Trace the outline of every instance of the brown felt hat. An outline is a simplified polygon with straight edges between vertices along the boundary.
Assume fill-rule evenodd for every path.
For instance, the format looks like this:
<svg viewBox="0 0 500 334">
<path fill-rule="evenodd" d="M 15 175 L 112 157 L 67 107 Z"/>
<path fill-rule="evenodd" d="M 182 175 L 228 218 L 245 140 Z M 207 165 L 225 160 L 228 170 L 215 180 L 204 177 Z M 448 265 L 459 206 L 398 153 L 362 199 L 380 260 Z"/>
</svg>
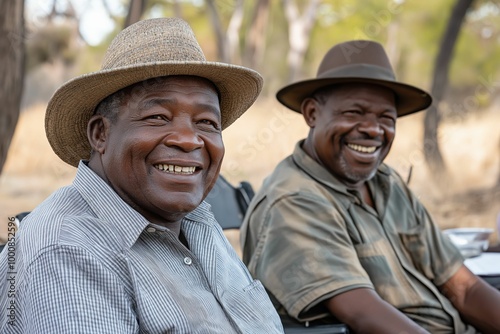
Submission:
<svg viewBox="0 0 500 334">
<path fill-rule="evenodd" d="M 222 129 L 226 128 L 245 112 L 254 102 L 262 89 L 263 79 L 256 71 L 240 66 L 223 63 L 207 61 L 189 25 L 180 18 L 160 18 L 140 21 L 120 32 L 111 43 L 104 57 L 102 68 L 98 71 L 80 76 L 69 81 L 59 88 L 48 103 L 45 120 L 46 135 L 53 150 L 62 160 L 76 167 L 81 159 L 89 159 L 91 148 L 87 138 L 87 124 L 99 103 L 108 96 L 130 85 L 152 78 L 173 75 L 190 75 L 208 79 L 217 87 L 220 97 Z"/>
<path fill-rule="evenodd" d="M 395 75 L 386 53 L 382 45 L 376 42 L 364 40 L 354 40 L 335 45 L 325 55 L 319 67 L 316 78 L 298 82 L 286 86 L 277 92 L 277 99 L 284 105 L 292 110 L 300 113 L 302 101 L 318 90 L 327 86 L 345 83 L 368 83 L 383 86 L 393 91 L 396 97 L 396 105 L 398 116 L 404 116 L 427 108 L 433 102 L 430 94 L 416 87 L 396 81 Z"/>
</svg>

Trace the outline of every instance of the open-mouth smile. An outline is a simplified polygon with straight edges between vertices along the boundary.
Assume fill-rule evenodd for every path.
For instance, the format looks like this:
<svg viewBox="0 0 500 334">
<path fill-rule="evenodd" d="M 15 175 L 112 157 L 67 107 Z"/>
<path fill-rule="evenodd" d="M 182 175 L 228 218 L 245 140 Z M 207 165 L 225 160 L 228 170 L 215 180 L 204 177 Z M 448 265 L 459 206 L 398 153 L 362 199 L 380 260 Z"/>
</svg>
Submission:
<svg viewBox="0 0 500 334">
<path fill-rule="evenodd" d="M 196 169 L 196 167 L 192 166 L 182 166 L 167 164 L 157 164 L 153 166 L 159 170 L 168 173 L 180 174 L 189 175 L 195 173 Z"/>
<path fill-rule="evenodd" d="M 378 147 L 374 146 L 363 146 L 355 144 L 347 144 L 348 147 L 353 150 L 357 152 L 364 153 L 372 153 L 376 151 Z"/>
</svg>

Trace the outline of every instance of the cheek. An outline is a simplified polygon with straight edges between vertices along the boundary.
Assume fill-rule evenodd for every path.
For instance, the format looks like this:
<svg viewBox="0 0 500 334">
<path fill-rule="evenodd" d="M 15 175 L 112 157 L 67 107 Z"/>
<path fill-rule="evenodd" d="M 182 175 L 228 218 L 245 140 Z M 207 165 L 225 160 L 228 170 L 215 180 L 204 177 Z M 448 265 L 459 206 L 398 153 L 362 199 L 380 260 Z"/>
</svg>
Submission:
<svg viewBox="0 0 500 334">
<path fill-rule="evenodd" d="M 104 156 L 110 168 L 119 168 L 124 171 L 127 170 L 137 171 L 139 162 L 143 163 L 147 156 L 155 146 L 154 142 L 143 133 L 141 134 L 135 134 L 128 130 L 128 133 L 124 133 L 124 135 L 113 138 L 112 145 L 108 145 L 108 150 Z"/>
<path fill-rule="evenodd" d="M 392 144 L 392 143 L 395 138 L 395 128 L 393 127 L 388 127 L 384 129 L 385 133 L 385 137 L 389 145 Z"/>
<path fill-rule="evenodd" d="M 217 164 L 219 168 L 221 164 L 225 153 L 225 149 L 222 138 L 220 135 L 219 137 L 215 138 L 205 139 L 205 143 L 207 150 L 208 154 L 210 158 L 211 167 L 213 167 L 217 166 Z"/>
</svg>

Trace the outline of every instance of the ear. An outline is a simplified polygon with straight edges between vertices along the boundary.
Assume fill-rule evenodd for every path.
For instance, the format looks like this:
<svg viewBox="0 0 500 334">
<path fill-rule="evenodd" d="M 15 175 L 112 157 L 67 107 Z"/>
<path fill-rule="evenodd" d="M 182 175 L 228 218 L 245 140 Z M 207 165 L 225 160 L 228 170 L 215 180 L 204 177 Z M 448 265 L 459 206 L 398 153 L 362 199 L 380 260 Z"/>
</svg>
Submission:
<svg viewBox="0 0 500 334">
<path fill-rule="evenodd" d="M 106 118 L 101 115 L 93 115 L 89 121 L 87 127 L 87 136 L 91 147 L 93 151 L 103 154 L 105 150 L 106 142 L 110 127 L 110 121 Z"/>
<path fill-rule="evenodd" d="M 307 124 L 310 128 L 314 128 L 316 124 L 317 115 L 318 109 L 318 105 L 316 100 L 312 98 L 307 98 L 305 99 L 304 99 L 301 105 L 301 112 Z"/>
</svg>

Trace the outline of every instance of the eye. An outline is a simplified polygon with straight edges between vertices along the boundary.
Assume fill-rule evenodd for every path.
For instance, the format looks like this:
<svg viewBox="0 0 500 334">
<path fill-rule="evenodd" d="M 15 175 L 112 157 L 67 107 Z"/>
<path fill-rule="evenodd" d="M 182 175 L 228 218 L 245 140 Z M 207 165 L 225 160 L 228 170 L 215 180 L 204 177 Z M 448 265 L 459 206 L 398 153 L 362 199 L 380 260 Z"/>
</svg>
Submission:
<svg viewBox="0 0 500 334">
<path fill-rule="evenodd" d="M 390 122 L 394 123 L 396 122 L 396 118 L 397 116 L 392 113 L 386 113 L 382 115 L 382 118 L 387 121 L 391 121 Z"/>
<path fill-rule="evenodd" d="M 159 115 L 151 115 L 147 117 L 147 119 L 162 120 L 166 119 L 163 117 L 165 116 Z"/>
<path fill-rule="evenodd" d="M 362 112 L 359 110 L 354 109 L 352 110 L 346 110 L 342 113 L 345 115 L 350 116 L 360 115 Z"/>
<path fill-rule="evenodd" d="M 144 120 L 148 123 L 146 124 L 151 125 L 158 126 L 163 125 L 169 122 L 171 122 L 170 121 L 166 115 L 160 114 L 153 114 L 145 117 Z"/>
<path fill-rule="evenodd" d="M 203 119 L 199 121 L 198 120 L 198 124 L 209 126 L 212 128 L 216 130 L 220 130 L 220 126 L 218 122 L 208 119 Z"/>
</svg>

